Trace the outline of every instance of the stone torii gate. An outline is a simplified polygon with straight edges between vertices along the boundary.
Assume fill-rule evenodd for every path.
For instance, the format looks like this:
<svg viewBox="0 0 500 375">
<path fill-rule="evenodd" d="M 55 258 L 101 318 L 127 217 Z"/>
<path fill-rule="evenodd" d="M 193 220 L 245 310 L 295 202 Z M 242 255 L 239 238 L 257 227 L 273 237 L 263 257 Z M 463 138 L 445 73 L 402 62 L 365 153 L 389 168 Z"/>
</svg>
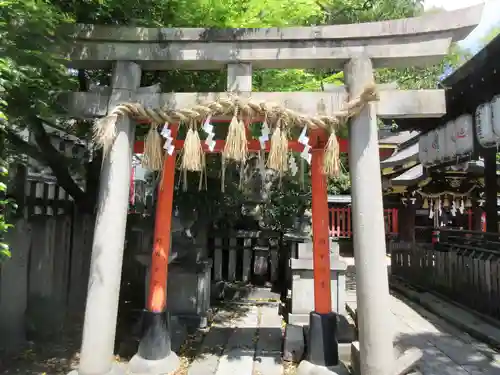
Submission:
<svg viewBox="0 0 500 375">
<path fill-rule="evenodd" d="M 108 115 L 118 104 L 139 103 L 148 108 L 168 108 L 173 110 L 192 107 L 203 101 L 226 96 L 226 93 L 159 93 L 157 87 L 140 88 L 141 70 L 185 69 L 210 70 L 227 67 L 227 90 L 257 101 L 270 101 L 308 116 L 334 116 L 349 98 L 357 97 L 374 79 L 372 69 L 379 67 L 421 66 L 438 62 L 446 55 L 451 41 L 463 39 L 479 22 L 482 5 L 453 12 L 444 12 L 408 19 L 361 24 L 317 27 L 218 30 L 196 29 L 158 29 L 92 26 L 84 25 L 75 32 L 68 65 L 73 68 L 96 69 L 113 67 L 111 87 L 88 92 L 70 93 L 63 98 L 67 115 L 72 117 L 91 118 Z M 395 362 L 389 307 L 389 294 L 386 264 L 381 180 L 377 133 L 377 117 L 388 118 L 440 117 L 445 113 L 444 92 L 440 90 L 402 91 L 388 89 L 380 91 L 380 101 L 368 105 L 349 122 L 349 161 L 352 185 L 354 246 L 357 272 L 357 288 L 360 353 L 360 368 L 363 375 L 398 375 L 408 359 L 404 357 Z M 113 363 L 113 355 L 121 269 L 123 253 L 134 134 L 133 117 L 119 116 L 116 123 L 116 136 L 103 162 L 100 187 L 99 209 L 97 214 L 80 363 L 75 373 L 81 375 L 98 375 L 119 374 L 123 371 Z M 323 154 L 318 144 L 317 150 L 312 152 L 314 265 L 315 271 L 315 313 L 321 317 L 331 314 L 326 180 L 321 170 Z M 252 93 L 252 69 L 283 68 L 323 68 L 345 69 L 347 88 L 334 92 Z M 160 301 L 161 311 L 152 310 L 154 304 L 149 302 L 146 317 L 150 324 L 141 345 L 148 346 L 148 356 L 140 350 L 130 363 L 131 373 L 165 374 L 176 370 L 179 361 L 170 350 L 168 332 L 164 332 L 165 286 L 157 290 L 159 297 L 150 296 L 150 300 Z M 168 255 L 168 235 L 172 204 L 174 155 L 165 158 L 165 177 L 161 193 L 154 239 L 161 238 L 163 255 Z M 307 374 L 316 366 L 329 367 L 338 363 L 338 357 L 332 360 L 324 335 L 320 334 L 309 346 L 322 349 L 324 355 L 311 354 L 299 369 Z M 160 338 L 161 348 L 150 340 Z"/>
</svg>

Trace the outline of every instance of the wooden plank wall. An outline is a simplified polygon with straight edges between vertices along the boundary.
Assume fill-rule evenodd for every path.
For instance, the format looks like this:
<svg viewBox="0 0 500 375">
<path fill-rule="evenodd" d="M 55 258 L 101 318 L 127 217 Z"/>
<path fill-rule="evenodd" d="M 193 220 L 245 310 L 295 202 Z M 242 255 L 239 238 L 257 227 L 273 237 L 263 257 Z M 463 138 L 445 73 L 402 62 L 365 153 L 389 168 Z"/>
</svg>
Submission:
<svg viewBox="0 0 500 375">
<path fill-rule="evenodd" d="M 281 233 L 274 233 L 268 234 L 266 242 L 269 249 L 268 251 L 259 249 L 257 236 L 250 235 L 250 232 L 241 231 L 224 234 L 219 233 L 208 239 L 209 254 L 213 260 L 212 277 L 214 281 L 242 282 L 247 283 L 259 278 L 272 283 L 278 279 L 279 261 L 280 249 L 282 245 L 281 237 Z"/>
<path fill-rule="evenodd" d="M 15 222 L 15 228 L 8 233 L 7 240 L 10 244 L 12 258 L 4 263 L 0 270 L 0 347 L 13 349 L 25 339 L 26 329 L 35 335 L 46 336 L 57 334 L 62 328 L 67 314 L 82 315 L 84 311 L 90 262 L 94 221 L 93 217 L 85 215 L 62 214 L 64 215 L 34 215 L 26 219 L 22 218 Z"/>
</svg>

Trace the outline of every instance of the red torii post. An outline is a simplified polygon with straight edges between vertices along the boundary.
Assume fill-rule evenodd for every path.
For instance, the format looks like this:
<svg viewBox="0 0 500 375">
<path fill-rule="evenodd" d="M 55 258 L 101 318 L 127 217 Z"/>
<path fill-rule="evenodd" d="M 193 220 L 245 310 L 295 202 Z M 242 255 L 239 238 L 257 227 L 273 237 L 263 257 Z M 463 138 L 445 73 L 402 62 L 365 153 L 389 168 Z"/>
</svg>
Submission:
<svg viewBox="0 0 500 375">
<path fill-rule="evenodd" d="M 167 289 L 168 261 L 171 243 L 170 239 L 175 173 L 175 154 L 165 156 L 157 203 L 154 237 L 154 246 L 152 256 L 149 289 L 142 336 L 137 355 L 144 359 L 153 360 L 160 366 L 165 362 L 165 367 L 172 369 L 172 361 L 178 361 L 175 353 L 171 352 L 167 318 Z M 332 314 L 329 238 L 329 218 L 326 177 L 323 171 L 323 158 L 327 135 L 323 130 L 310 131 L 309 140 L 312 155 L 311 166 L 313 246 L 314 251 L 313 262 L 315 312 L 311 315 L 323 316 Z M 201 144 L 204 152 L 211 152 L 218 153 L 224 151 L 225 140 L 217 140 L 214 150 L 210 151 L 205 143 Z M 258 152 L 262 150 L 260 141 L 248 139 L 248 152 Z M 185 141 L 176 139 L 177 125 L 171 126 L 176 151 L 182 150 Z M 301 153 L 305 146 L 295 140 L 288 140 L 289 149 Z M 144 141 L 136 141 L 134 147 L 134 153 L 143 153 L 144 147 Z M 268 141 L 264 150 L 270 152 L 270 142 Z M 134 357 L 129 364 L 133 367 Z M 323 346 L 323 340 L 317 343 Z M 346 148 L 346 142 L 342 143 Z"/>
</svg>

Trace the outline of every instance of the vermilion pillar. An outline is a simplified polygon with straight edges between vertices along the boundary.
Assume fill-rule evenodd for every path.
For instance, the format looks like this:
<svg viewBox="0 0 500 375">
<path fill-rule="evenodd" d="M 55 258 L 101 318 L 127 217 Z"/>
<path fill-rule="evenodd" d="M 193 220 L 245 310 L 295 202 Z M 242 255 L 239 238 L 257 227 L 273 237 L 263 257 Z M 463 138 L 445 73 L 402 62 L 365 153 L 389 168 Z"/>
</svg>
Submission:
<svg viewBox="0 0 500 375">
<path fill-rule="evenodd" d="M 339 364 L 338 345 L 336 337 L 337 321 L 337 315 L 332 311 L 331 290 L 330 265 L 329 236 L 329 215 L 327 193 L 327 181 L 323 171 L 323 149 L 312 150 L 311 172 L 312 194 L 312 218 L 313 240 L 313 266 L 315 311 L 310 313 L 309 326 L 307 361 L 302 361 L 297 373 L 309 373 L 306 367 L 310 365 L 325 366 L 330 368 Z"/>
<path fill-rule="evenodd" d="M 173 210 L 173 199 L 175 172 L 175 154 L 165 156 L 163 174 L 158 191 L 155 225 L 153 249 L 151 264 L 149 289 L 147 303 L 147 310 L 154 312 L 161 312 L 165 310 L 166 304 L 166 290 L 168 271 L 168 261 L 170 249 L 172 212 Z"/>
<path fill-rule="evenodd" d="M 312 196 L 312 219 L 313 241 L 314 292 L 315 312 L 322 314 L 326 314 L 332 312 L 330 273 L 329 234 L 329 215 L 326 177 L 323 172 L 323 160 L 324 150 L 320 149 L 312 151 L 311 172 Z"/>
<path fill-rule="evenodd" d="M 132 374 L 162 374 L 174 372 L 179 366 L 179 359 L 171 350 L 171 345 L 168 324 L 169 317 L 166 309 L 168 265 L 171 241 L 171 229 L 176 158 L 175 154 L 165 156 L 163 167 L 163 173 L 158 190 L 153 249 L 150 270 L 150 279 L 146 310 L 143 315 L 143 331 L 137 354 L 130 360 L 129 369 Z M 172 127 L 172 136 L 175 140 L 177 128 Z"/>
</svg>

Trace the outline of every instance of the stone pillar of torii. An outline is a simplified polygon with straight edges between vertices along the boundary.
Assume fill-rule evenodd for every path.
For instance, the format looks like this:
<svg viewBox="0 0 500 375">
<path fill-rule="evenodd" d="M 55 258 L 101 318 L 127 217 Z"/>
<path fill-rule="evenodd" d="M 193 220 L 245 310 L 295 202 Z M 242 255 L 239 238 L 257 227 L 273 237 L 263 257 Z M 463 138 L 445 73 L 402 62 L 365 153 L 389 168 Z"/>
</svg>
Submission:
<svg viewBox="0 0 500 375">
<path fill-rule="evenodd" d="M 349 97 L 356 97 L 367 83 L 373 82 L 373 68 L 423 66 L 439 62 L 447 53 L 452 40 L 461 40 L 479 23 L 483 5 L 452 12 L 443 12 L 415 18 L 362 24 L 313 27 L 223 30 L 189 29 L 154 29 L 126 27 L 104 27 L 83 25 L 75 32 L 68 65 L 73 68 L 96 69 L 113 67 L 111 87 L 87 92 L 68 93 L 61 98 L 67 116 L 87 119 L 105 116 L 119 103 L 138 102 L 149 108 L 168 107 L 172 109 L 190 108 L 204 100 L 224 97 L 228 93 L 161 93 L 157 87 L 139 87 L 141 71 L 173 69 L 213 70 L 228 67 L 228 91 L 263 102 L 277 102 L 290 109 L 309 115 L 337 113 Z M 445 113 L 445 99 L 443 90 L 399 90 L 379 86 L 380 101 L 368 104 L 349 124 L 349 165 L 352 181 L 354 249 L 356 265 L 360 369 L 362 375 L 398 375 L 419 358 L 418 353 L 406 353 L 396 360 L 394 353 L 383 217 L 383 207 L 377 133 L 377 117 L 385 119 L 439 117 Z M 113 356 L 120 280 L 125 235 L 134 133 L 133 120 L 122 116 L 117 123 L 117 136 L 103 162 L 81 353 L 78 375 L 100 375 L 120 374 L 124 371 L 114 363 Z M 272 68 L 323 68 L 345 70 L 346 87 L 332 92 L 306 92 L 274 93 L 252 92 L 252 69 L 267 69 Z M 165 374 L 177 370 L 178 360 L 168 347 L 155 359 L 143 358 L 139 352 L 128 370 L 133 373 Z M 323 358 L 310 357 L 299 366 L 300 373 L 306 374 L 321 368 L 335 372 L 341 372 L 327 352 Z M 328 314 L 324 309 L 332 304 L 315 299 L 317 315 Z M 325 238 L 316 238 L 313 244 L 315 252 L 323 254 Z M 321 211 L 326 204 L 318 201 L 322 191 L 316 195 L 312 208 Z M 326 216 L 312 224 L 322 228 L 328 225 Z M 329 257 L 319 266 L 317 258 L 314 265 L 329 270 Z M 163 337 L 163 344 L 169 344 L 169 337 Z"/>
</svg>

